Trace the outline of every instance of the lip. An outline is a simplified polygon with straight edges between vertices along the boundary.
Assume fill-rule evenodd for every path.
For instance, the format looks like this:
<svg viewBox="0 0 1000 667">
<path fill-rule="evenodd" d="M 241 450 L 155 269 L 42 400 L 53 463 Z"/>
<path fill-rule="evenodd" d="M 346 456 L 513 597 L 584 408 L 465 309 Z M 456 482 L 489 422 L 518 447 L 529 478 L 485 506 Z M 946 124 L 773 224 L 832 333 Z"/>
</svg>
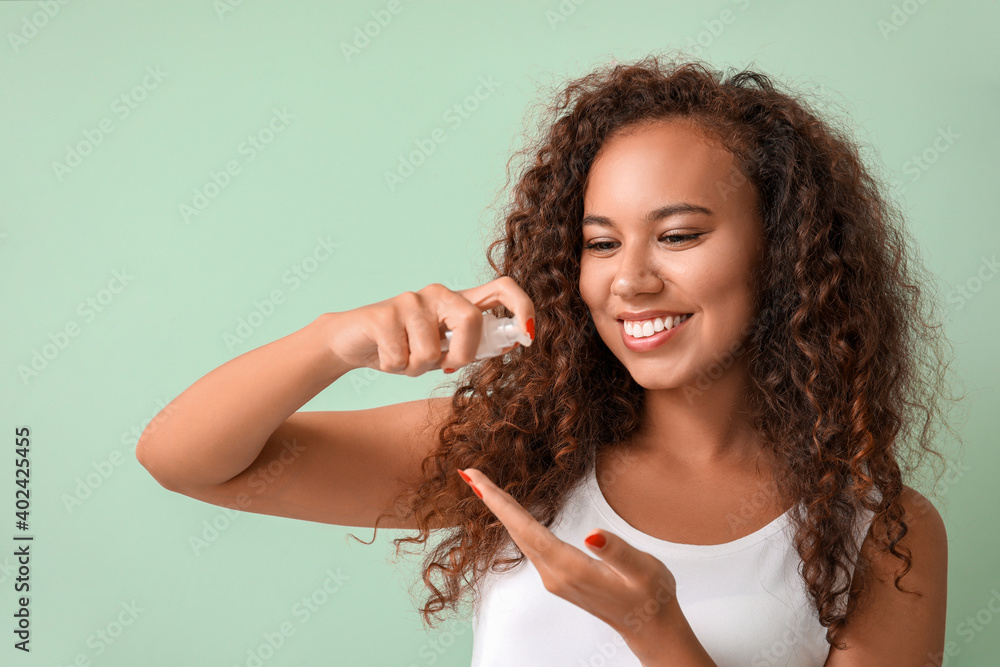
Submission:
<svg viewBox="0 0 1000 667">
<path fill-rule="evenodd" d="M 636 312 L 623 311 L 617 314 L 616 319 L 621 320 L 642 320 L 653 319 L 659 317 L 675 316 L 689 314 L 685 312 L 680 312 L 657 310 L 645 310 Z"/>
<path fill-rule="evenodd" d="M 688 323 L 697 315 L 691 314 L 692 315 L 680 324 L 668 330 L 665 329 L 651 336 L 638 339 L 627 334 L 624 329 L 624 321 L 618 320 L 620 332 L 625 346 L 631 350 L 637 352 L 643 352 L 651 350 L 658 347 L 674 337 L 676 333 L 685 328 Z"/>
</svg>

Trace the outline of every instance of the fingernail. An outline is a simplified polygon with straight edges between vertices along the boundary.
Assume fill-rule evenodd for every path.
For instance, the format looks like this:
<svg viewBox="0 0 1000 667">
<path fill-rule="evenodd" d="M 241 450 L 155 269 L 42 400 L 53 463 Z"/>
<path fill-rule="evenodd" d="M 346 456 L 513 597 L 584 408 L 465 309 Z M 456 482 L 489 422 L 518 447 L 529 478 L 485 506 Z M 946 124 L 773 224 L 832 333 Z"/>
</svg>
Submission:
<svg viewBox="0 0 1000 667">
<path fill-rule="evenodd" d="M 602 548 L 606 543 L 606 538 L 599 533 L 595 533 L 585 538 L 585 542 L 589 545 L 595 548 Z"/>
<path fill-rule="evenodd" d="M 531 340 L 533 341 L 534 337 L 535 337 L 534 320 L 533 318 L 529 318 L 526 322 L 526 329 L 528 333 Z"/>
<path fill-rule="evenodd" d="M 456 369 L 446 368 L 442 371 L 446 374 L 452 373 L 455 372 Z"/>
<path fill-rule="evenodd" d="M 481 498 L 483 497 L 481 493 L 472 482 L 470 477 L 460 469 L 457 469 L 458 472 L 465 482 L 469 484 L 475 493 Z"/>
</svg>

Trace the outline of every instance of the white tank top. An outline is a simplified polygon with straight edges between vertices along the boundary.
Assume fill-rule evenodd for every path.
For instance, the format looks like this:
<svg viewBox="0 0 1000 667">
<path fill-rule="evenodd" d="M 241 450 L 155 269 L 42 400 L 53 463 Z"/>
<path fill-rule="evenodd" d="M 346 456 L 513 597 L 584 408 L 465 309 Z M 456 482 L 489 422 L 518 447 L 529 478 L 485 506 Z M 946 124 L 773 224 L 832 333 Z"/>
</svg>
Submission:
<svg viewBox="0 0 1000 667">
<path fill-rule="evenodd" d="M 595 559 L 582 540 L 596 527 L 616 534 L 636 548 L 652 554 L 662 561 L 676 577 L 678 602 L 695 635 L 719 667 L 742 665 L 749 667 L 823 667 L 830 648 L 799 571 L 801 560 L 792 544 L 793 528 L 789 511 L 754 533 L 728 543 L 713 545 L 693 545 L 667 542 L 637 530 L 615 513 L 600 491 L 593 464 L 571 493 L 550 529 L 559 538 Z M 546 590 L 534 565 L 526 558 L 516 568 L 502 573 L 488 572 L 479 586 L 473 613 L 474 642 L 471 667 L 531 666 L 602 667 L 641 667 L 640 662 L 611 626 L 579 607 Z M 855 550 L 861 547 L 873 514 L 865 509 L 856 531 Z M 503 555 L 517 556 L 511 544 Z"/>
</svg>

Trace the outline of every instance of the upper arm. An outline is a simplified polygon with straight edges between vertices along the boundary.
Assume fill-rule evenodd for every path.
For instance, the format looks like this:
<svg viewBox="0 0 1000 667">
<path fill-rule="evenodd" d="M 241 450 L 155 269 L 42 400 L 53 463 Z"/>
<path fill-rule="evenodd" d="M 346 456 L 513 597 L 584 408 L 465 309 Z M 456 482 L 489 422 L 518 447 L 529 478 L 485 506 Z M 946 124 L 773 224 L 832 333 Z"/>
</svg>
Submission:
<svg viewBox="0 0 1000 667">
<path fill-rule="evenodd" d="M 947 579 L 947 538 L 945 524 L 938 510 L 921 494 L 906 485 L 900 499 L 908 532 L 895 547 L 906 546 L 911 553 L 912 567 L 900 580 L 900 586 L 908 591 L 916 590 L 924 596 L 898 591 L 893 583 L 898 570 L 904 562 L 889 553 L 875 553 L 871 530 L 862 548 L 873 558 L 871 569 L 874 575 L 858 607 L 850 617 L 839 638 L 847 645 L 844 651 L 832 646 L 824 667 L 856 667 L 887 664 L 922 667 L 943 651 L 945 640 Z M 856 570 L 854 585 L 858 583 L 858 574 Z"/>
<path fill-rule="evenodd" d="M 300 411 L 293 414 L 272 434 L 253 463 L 242 472 L 223 483 L 207 487 L 175 487 L 170 490 L 210 503 L 250 512 L 346 526 L 373 527 L 377 516 L 386 510 L 406 482 L 418 479 L 420 462 L 437 446 L 437 431 L 443 420 L 451 414 L 450 397 L 436 397 L 368 409 L 348 411 Z M 387 528 L 415 528 L 415 521 L 400 522 L 387 516 L 379 526 Z M 449 524 L 431 521 L 432 529 Z"/>
</svg>

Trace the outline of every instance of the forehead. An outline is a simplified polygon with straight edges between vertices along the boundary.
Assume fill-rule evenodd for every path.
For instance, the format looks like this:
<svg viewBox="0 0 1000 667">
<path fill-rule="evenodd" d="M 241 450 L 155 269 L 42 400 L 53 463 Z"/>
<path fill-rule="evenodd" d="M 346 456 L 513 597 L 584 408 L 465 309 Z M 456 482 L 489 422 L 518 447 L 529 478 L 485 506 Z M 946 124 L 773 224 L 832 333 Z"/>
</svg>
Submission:
<svg viewBox="0 0 1000 667">
<path fill-rule="evenodd" d="M 717 210 L 747 204 L 746 196 L 753 197 L 752 188 L 740 175 L 733 157 L 715 138 L 688 120 L 653 121 L 629 128 L 608 138 L 597 153 L 588 174 L 584 197 L 584 209 L 628 206 L 632 205 L 644 208 L 661 205 L 668 201 L 693 201 Z M 741 196 L 732 196 L 742 188 Z"/>
</svg>

